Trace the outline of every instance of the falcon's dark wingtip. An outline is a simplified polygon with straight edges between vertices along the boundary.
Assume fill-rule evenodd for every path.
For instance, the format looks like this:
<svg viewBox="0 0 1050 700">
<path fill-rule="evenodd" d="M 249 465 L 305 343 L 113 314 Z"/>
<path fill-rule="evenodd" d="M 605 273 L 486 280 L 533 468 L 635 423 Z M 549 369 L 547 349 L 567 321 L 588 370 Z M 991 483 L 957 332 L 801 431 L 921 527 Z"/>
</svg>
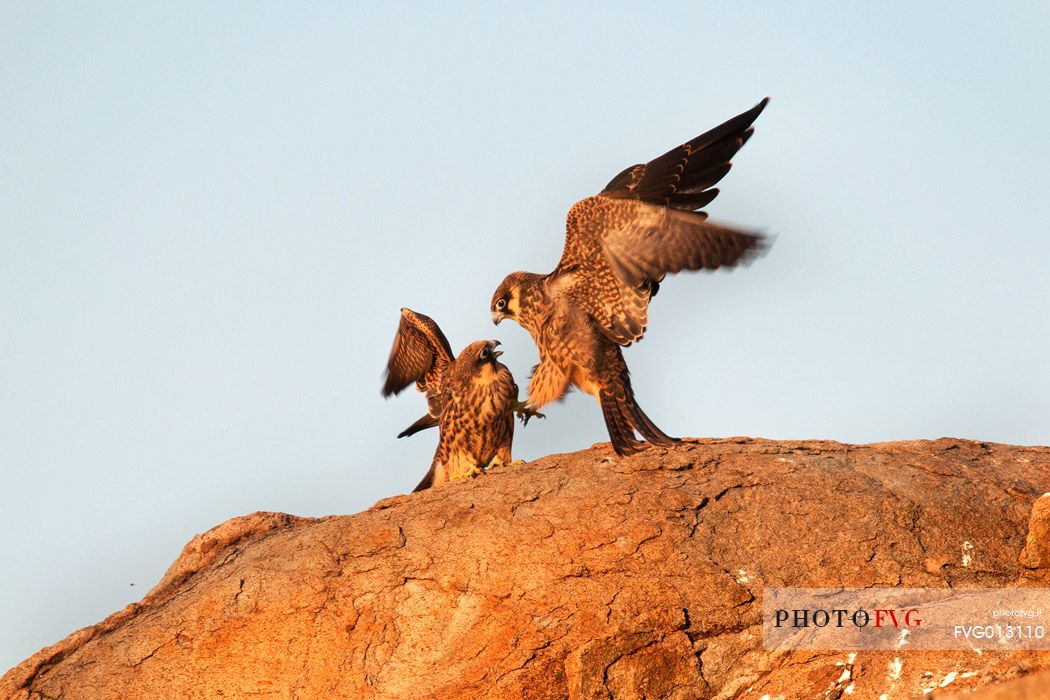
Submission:
<svg viewBox="0 0 1050 700">
<path fill-rule="evenodd" d="M 758 117 L 768 104 L 771 99 L 767 96 L 759 101 L 756 105 L 743 114 L 745 114 L 752 118 L 751 121 Z"/>
<path fill-rule="evenodd" d="M 383 373 L 384 383 L 380 391 L 381 396 L 384 398 L 388 398 L 393 395 L 399 394 L 407 385 L 399 387 L 392 376 L 391 378 L 389 371 Z"/>
<path fill-rule="evenodd" d="M 398 439 L 405 437 L 410 436 L 420 431 L 439 426 L 439 421 L 428 413 L 397 435 Z"/>
<path fill-rule="evenodd" d="M 774 243 L 777 237 L 775 234 L 770 234 L 764 230 L 754 231 L 751 234 L 753 241 L 733 264 L 727 266 L 730 270 L 734 267 L 748 267 L 756 260 L 766 255 Z"/>
<path fill-rule="evenodd" d="M 599 194 L 607 197 L 637 199 L 675 209 L 694 211 L 710 203 L 718 193 L 714 187 L 732 168 L 731 160 L 754 133 L 753 123 L 768 104 L 769 98 L 765 97 L 750 109 L 729 119 L 647 163 L 630 166 L 614 177 Z"/>
<path fill-rule="evenodd" d="M 423 491 L 432 487 L 434 483 L 435 473 L 435 468 L 433 463 L 426 474 L 413 490 L 412 493 L 415 493 Z"/>
</svg>

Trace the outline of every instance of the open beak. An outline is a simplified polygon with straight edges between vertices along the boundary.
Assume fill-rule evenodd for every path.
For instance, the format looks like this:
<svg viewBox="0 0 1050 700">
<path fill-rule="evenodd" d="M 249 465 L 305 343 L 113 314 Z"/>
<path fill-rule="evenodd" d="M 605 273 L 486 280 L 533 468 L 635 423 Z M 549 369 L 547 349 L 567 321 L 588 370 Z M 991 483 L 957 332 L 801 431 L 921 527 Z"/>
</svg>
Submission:
<svg viewBox="0 0 1050 700">
<path fill-rule="evenodd" d="M 499 350 L 494 349 L 502 343 L 496 339 L 491 342 L 492 351 L 491 349 L 491 355 L 493 359 L 500 357 L 504 352 Z"/>
</svg>

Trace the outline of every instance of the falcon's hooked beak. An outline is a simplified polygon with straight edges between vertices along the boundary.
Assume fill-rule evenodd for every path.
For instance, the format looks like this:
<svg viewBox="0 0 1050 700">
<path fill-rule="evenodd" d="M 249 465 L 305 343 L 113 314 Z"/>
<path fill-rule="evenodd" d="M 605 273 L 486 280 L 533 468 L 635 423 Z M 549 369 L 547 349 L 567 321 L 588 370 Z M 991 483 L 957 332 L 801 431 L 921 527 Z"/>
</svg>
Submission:
<svg viewBox="0 0 1050 700">
<path fill-rule="evenodd" d="M 497 311 L 492 311 L 492 318 L 494 325 L 498 325 L 505 317 L 505 313 Z"/>
<path fill-rule="evenodd" d="M 498 346 L 502 344 L 498 339 L 490 341 L 491 352 L 491 356 L 493 360 L 499 357 L 503 354 L 503 351 L 494 349 Z"/>
</svg>

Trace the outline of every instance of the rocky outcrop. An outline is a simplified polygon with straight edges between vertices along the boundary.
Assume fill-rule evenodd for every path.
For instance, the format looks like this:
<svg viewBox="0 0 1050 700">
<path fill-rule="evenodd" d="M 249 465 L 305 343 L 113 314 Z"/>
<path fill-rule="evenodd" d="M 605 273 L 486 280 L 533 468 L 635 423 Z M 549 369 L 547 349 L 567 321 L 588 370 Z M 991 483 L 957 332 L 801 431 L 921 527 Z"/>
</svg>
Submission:
<svg viewBox="0 0 1050 700">
<path fill-rule="evenodd" d="M 1009 446 L 947 439 L 854 446 L 829 441 L 693 440 L 682 446 L 617 459 L 607 445 L 495 470 L 482 477 L 380 502 L 358 515 L 310 519 L 263 512 L 230 521 L 193 539 L 158 586 L 143 600 L 31 657 L 0 679 L 0 696 L 12 698 L 400 698 L 511 697 L 537 698 L 938 697 L 971 689 L 990 697 L 1010 686 L 1046 693 L 1050 654 L 1035 652 L 772 652 L 762 649 L 761 599 L 763 587 L 982 586 L 1050 586 L 1050 477 L 1050 448 Z"/>
</svg>

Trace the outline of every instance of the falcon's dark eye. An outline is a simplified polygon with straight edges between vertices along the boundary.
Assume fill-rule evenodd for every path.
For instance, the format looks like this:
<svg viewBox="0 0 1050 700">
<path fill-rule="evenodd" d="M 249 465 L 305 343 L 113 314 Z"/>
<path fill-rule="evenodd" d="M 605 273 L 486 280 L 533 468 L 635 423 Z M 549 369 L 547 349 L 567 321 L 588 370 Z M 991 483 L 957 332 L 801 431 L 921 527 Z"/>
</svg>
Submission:
<svg viewBox="0 0 1050 700">
<path fill-rule="evenodd" d="M 506 299 L 500 298 L 502 299 L 497 300 L 497 301 L 495 306 L 496 310 L 502 311 L 506 306 Z"/>
<path fill-rule="evenodd" d="M 485 346 L 482 350 L 480 354 L 480 359 L 484 360 L 488 359 L 491 355 L 491 351 L 489 347 Z"/>
</svg>

